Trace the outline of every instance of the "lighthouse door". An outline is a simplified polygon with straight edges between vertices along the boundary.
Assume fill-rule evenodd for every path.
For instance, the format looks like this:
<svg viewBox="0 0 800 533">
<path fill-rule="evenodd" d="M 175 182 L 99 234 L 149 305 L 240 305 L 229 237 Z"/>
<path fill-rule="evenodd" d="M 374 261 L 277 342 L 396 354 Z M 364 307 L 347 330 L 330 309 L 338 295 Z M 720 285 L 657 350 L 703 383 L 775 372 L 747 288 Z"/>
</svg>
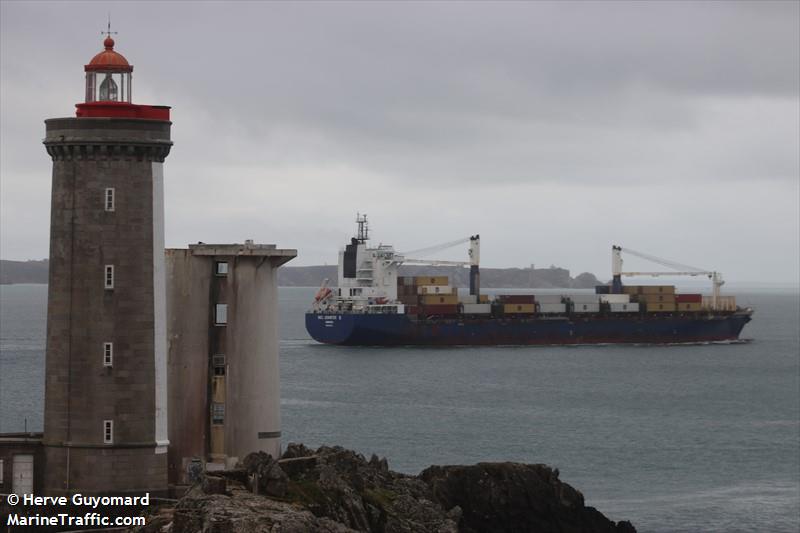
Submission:
<svg viewBox="0 0 800 533">
<path fill-rule="evenodd" d="M 12 475 L 13 477 L 12 490 L 14 494 L 33 494 L 33 471 L 34 463 L 32 455 L 13 455 Z"/>
</svg>

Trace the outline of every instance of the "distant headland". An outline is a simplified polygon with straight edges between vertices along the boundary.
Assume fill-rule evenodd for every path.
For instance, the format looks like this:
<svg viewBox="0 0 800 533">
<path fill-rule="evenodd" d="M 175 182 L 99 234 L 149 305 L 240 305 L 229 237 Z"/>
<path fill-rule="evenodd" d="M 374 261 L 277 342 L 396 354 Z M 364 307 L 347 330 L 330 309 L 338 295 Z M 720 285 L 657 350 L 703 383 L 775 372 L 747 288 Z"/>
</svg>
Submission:
<svg viewBox="0 0 800 533">
<path fill-rule="evenodd" d="M 481 268 L 481 285 L 487 288 L 559 288 L 588 289 L 602 283 L 594 274 L 585 272 L 573 277 L 568 269 L 552 266 L 546 268 Z M 40 260 L 18 261 L 0 260 L 0 284 L 46 284 L 48 280 L 48 259 Z M 334 281 L 337 277 L 335 264 L 314 266 L 282 267 L 278 272 L 278 285 L 288 287 L 318 287 L 326 277 Z M 435 276 L 449 276 L 455 286 L 469 287 L 468 270 L 460 267 L 422 267 L 405 266 L 400 268 L 400 274 L 410 276 L 428 274 Z"/>
</svg>

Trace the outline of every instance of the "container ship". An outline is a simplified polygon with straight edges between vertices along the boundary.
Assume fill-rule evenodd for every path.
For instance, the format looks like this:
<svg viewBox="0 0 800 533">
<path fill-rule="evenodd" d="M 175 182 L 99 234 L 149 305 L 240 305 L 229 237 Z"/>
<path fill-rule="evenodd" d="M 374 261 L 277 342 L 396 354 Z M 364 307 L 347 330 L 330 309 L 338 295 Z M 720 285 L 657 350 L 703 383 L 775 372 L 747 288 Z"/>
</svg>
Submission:
<svg viewBox="0 0 800 533">
<path fill-rule="evenodd" d="M 389 245 L 368 246 L 369 232 L 366 214 L 357 218 L 357 233 L 338 255 L 338 286 L 329 288 L 327 279 L 316 294 L 311 310 L 306 313 L 306 328 L 312 338 L 321 343 L 352 346 L 453 345 L 563 345 L 621 343 L 661 344 L 735 341 L 751 318 L 753 309 L 738 307 L 734 296 L 721 296 L 722 276 L 718 273 L 674 263 L 628 249 L 623 251 L 674 269 L 666 272 L 623 272 L 622 247 L 612 246 L 612 283 L 595 287 L 595 294 L 480 294 L 480 239 L 477 235 L 435 247 L 404 253 L 397 252 Z M 713 282 L 712 295 L 678 293 L 673 285 L 624 285 L 621 278 L 629 276 L 667 276 L 708 276 Z M 461 294 L 446 276 L 398 276 L 402 264 L 469 267 L 469 294 Z M 438 261 L 413 258 L 463 243 L 469 243 L 469 261 Z"/>
</svg>

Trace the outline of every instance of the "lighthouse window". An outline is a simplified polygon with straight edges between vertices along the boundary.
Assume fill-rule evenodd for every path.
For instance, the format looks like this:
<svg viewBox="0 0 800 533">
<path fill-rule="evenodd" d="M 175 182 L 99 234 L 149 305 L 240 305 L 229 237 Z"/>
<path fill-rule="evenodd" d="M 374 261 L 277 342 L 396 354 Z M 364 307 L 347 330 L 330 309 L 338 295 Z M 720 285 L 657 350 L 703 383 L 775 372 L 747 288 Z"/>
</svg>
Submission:
<svg viewBox="0 0 800 533">
<path fill-rule="evenodd" d="M 105 289 L 109 290 L 114 289 L 114 265 L 105 265 L 105 277 L 104 281 L 105 285 Z"/>
<path fill-rule="evenodd" d="M 212 424 L 224 424 L 225 412 L 225 403 L 218 403 L 214 402 L 216 403 L 212 403 L 212 411 L 211 415 L 212 420 Z"/>
<path fill-rule="evenodd" d="M 103 365 L 106 367 L 113 367 L 113 343 L 109 342 L 105 342 L 103 345 Z"/>
<path fill-rule="evenodd" d="M 221 376 L 225 375 L 226 363 L 224 354 L 216 354 L 212 356 L 212 363 L 214 375 Z"/>
<path fill-rule="evenodd" d="M 104 203 L 105 207 L 105 211 L 115 211 L 115 188 L 105 188 L 105 199 Z"/>
<path fill-rule="evenodd" d="M 117 83 L 113 80 L 111 74 L 107 73 L 105 78 L 101 84 L 99 90 L 99 100 L 104 101 L 117 101 L 118 97 L 118 87 Z"/>
<path fill-rule="evenodd" d="M 113 444 L 113 420 L 104 420 L 103 425 L 104 423 L 104 444 Z"/>
<path fill-rule="evenodd" d="M 227 304 L 216 304 L 215 309 L 215 324 L 220 325 L 227 324 Z"/>
</svg>

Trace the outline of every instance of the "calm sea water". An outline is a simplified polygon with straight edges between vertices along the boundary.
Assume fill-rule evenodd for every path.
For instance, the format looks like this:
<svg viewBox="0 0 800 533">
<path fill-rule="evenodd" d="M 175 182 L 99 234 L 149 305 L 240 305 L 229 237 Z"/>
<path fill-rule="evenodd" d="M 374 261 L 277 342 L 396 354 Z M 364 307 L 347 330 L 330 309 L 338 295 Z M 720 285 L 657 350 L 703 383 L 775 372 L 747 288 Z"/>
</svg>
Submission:
<svg viewBox="0 0 800 533">
<path fill-rule="evenodd" d="M 580 489 L 588 502 L 614 520 L 629 519 L 643 532 L 759 531 L 796 533 L 800 528 L 800 296 L 797 291 L 737 290 L 740 302 L 757 308 L 755 318 L 742 335 L 753 340 L 743 344 L 686 346 L 513 347 L 483 348 L 342 348 L 316 345 L 305 332 L 302 316 L 316 289 L 285 288 L 280 291 L 282 407 L 284 442 L 301 441 L 308 445 L 335 444 L 388 457 L 392 469 L 414 473 L 431 464 L 510 460 L 548 464 L 560 468 L 561 478 Z M 22 430 L 26 419 L 29 431 L 42 429 L 46 285 L 0 286 L 0 432 Z"/>
</svg>

